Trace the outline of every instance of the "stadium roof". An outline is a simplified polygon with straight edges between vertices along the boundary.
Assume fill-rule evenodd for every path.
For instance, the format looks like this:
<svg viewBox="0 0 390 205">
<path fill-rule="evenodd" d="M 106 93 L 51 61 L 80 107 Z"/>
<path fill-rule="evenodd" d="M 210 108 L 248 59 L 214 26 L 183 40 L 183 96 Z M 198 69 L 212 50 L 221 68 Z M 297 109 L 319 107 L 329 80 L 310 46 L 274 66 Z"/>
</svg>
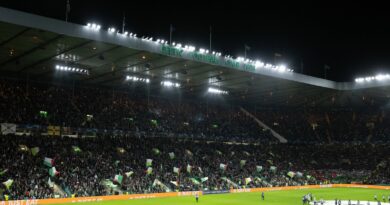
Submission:
<svg viewBox="0 0 390 205">
<path fill-rule="evenodd" d="M 133 76 L 138 78 L 150 80 L 149 88 L 150 92 L 159 91 L 163 80 L 181 84 L 180 89 L 182 93 L 192 95 L 203 95 L 210 86 L 230 92 L 224 98 L 234 100 L 243 100 L 254 103 L 263 104 L 277 104 L 300 105 L 304 103 L 327 104 L 338 103 L 342 105 L 348 102 L 363 101 L 371 97 L 388 99 L 390 81 L 373 81 L 365 83 L 347 82 L 336 82 L 291 72 L 282 67 L 257 65 L 261 62 L 251 62 L 244 59 L 229 58 L 224 55 L 203 52 L 196 48 L 175 45 L 169 45 L 161 41 L 152 40 L 148 37 L 136 37 L 115 32 L 111 32 L 104 26 L 98 29 L 97 25 L 80 25 L 8 9 L 0 7 L 0 72 L 6 74 L 48 80 L 70 76 L 79 82 L 86 84 L 117 87 L 125 85 L 126 76 Z M 65 73 L 58 69 L 58 65 L 78 69 L 86 69 L 90 75 Z"/>
</svg>

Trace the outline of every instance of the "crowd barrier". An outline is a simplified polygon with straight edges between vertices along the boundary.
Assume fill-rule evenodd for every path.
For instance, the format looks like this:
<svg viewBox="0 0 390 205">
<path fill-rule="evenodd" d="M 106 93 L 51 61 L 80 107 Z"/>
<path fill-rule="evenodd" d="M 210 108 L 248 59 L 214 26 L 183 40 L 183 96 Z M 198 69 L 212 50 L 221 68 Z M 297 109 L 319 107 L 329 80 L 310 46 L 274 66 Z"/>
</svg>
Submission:
<svg viewBox="0 0 390 205">
<path fill-rule="evenodd" d="M 25 200 L 3 201 L 0 202 L 0 205 L 32 205 L 55 204 L 73 203 L 92 202 L 97 202 L 115 200 L 124 200 L 141 199 L 156 198 L 169 197 L 186 196 L 190 196 L 206 194 L 216 194 L 215 192 L 207 191 L 206 190 L 204 194 L 200 191 L 194 191 L 190 192 L 174 192 L 162 193 L 140 194 L 118 195 L 100 196 L 86 197 L 66 198 Z M 375 189 L 390 190 L 390 186 L 371 185 L 357 184 L 330 184 L 326 185 L 317 185 L 297 186 L 275 187 L 253 188 L 233 189 L 222 191 L 217 192 L 220 193 L 233 193 L 256 192 L 267 192 L 271 191 L 292 190 L 308 189 L 325 188 L 360 188 Z"/>
</svg>

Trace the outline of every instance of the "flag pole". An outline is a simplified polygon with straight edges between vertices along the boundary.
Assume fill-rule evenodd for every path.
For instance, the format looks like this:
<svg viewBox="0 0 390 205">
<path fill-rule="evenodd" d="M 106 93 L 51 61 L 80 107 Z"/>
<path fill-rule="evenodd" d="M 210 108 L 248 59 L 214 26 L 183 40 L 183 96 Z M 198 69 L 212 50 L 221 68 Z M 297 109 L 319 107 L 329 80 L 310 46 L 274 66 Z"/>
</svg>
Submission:
<svg viewBox="0 0 390 205">
<path fill-rule="evenodd" d="M 170 35 L 169 40 L 170 38 L 169 43 L 171 46 L 172 44 L 172 37 L 173 27 L 171 23 L 170 25 Z"/>
<path fill-rule="evenodd" d="M 209 50 L 211 53 L 212 49 L 212 26 L 210 26 L 209 31 Z"/>
<path fill-rule="evenodd" d="M 70 2 L 71 1 L 67 0 L 66 10 L 65 21 L 68 22 L 69 15 L 70 9 Z"/>
</svg>

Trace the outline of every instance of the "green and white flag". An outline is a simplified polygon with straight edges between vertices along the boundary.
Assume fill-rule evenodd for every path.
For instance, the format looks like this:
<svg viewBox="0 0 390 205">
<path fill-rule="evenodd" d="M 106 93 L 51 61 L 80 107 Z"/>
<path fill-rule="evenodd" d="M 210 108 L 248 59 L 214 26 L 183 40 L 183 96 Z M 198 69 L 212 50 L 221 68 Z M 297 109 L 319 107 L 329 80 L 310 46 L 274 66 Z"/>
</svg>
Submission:
<svg viewBox="0 0 390 205">
<path fill-rule="evenodd" d="M 296 172 L 296 176 L 299 178 L 301 178 L 303 175 L 304 174 L 300 172 Z"/>
<path fill-rule="evenodd" d="M 49 166 L 47 167 L 52 167 L 54 163 L 54 160 L 51 158 L 45 157 L 44 160 L 44 165 Z"/>
<path fill-rule="evenodd" d="M 173 170 L 173 172 L 179 175 L 180 171 L 180 168 L 176 167 L 174 167 Z"/>
<path fill-rule="evenodd" d="M 250 156 L 250 153 L 246 151 L 243 151 L 243 152 L 246 156 Z"/>
<path fill-rule="evenodd" d="M 172 159 L 176 158 L 175 157 L 175 154 L 172 152 L 169 153 L 169 158 Z"/>
<path fill-rule="evenodd" d="M 171 181 L 169 182 L 177 187 L 179 186 L 178 182 L 176 181 Z"/>
<path fill-rule="evenodd" d="M 220 166 L 219 166 L 222 171 L 225 171 L 227 169 L 227 165 L 222 163 L 221 162 Z"/>
<path fill-rule="evenodd" d="M 9 179 L 7 181 L 3 182 L 4 186 L 8 189 L 11 187 L 14 181 L 15 180 Z"/>
<path fill-rule="evenodd" d="M 57 168 L 53 167 L 49 169 L 49 175 L 53 177 L 59 174 L 59 172 L 55 169 Z"/>
<path fill-rule="evenodd" d="M 148 175 L 152 174 L 153 168 L 152 167 L 148 167 L 146 171 L 147 176 Z"/>
<path fill-rule="evenodd" d="M 114 180 L 114 182 L 117 182 L 118 184 L 122 184 L 123 178 L 123 176 L 119 174 L 117 175 L 115 175 Z"/>
<path fill-rule="evenodd" d="M 147 159 L 146 161 L 146 165 L 147 167 L 151 167 L 152 165 L 152 161 L 154 160 L 150 159 Z"/>
<path fill-rule="evenodd" d="M 155 155 L 159 155 L 160 154 L 160 150 L 156 148 L 153 148 L 152 150 Z"/>
<path fill-rule="evenodd" d="M 306 177 L 308 180 L 313 178 L 312 177 L 311 175 L 307 175 Z"/>
<path fill-rule="evenodd" d="M 263 169 L 263 167 L 261 166 L 256 166 L 256 170 L 257 172 L 261 172 Z"/>
<path fill-rule="evenodd" d="M 221 177 L 221 179 L 225 181 L 229 184 L 236 188 L 240 188 L 238 185 L 226 177 Z"/>
<path fill-rule="evenodd" d="M 287 174 L 287 176 L 290 176 L 288 177 L 293 178 L 295 176 L 295 172 L 291 171 L 290 170 Z"/>
<path fill-rule="evenodd" d="M 240 160 L 240 167 L 243 168 L 241 167 L 245 166 L 246 162 L 246 160 Z"/>
<path fill-rule="evenodd" d="M 247 185 L 253 180 L 249 177 L 247 178 L 245 178 L 245 185 Z"/>
<path fill-rule="evenodd" d="M 275 172 L 277 168 L 276 166 L 270 166 L 270 171 Z"/>
<path fill-rule="evenodd" d="M 201 184 L 200 183 L 197 179 L 193 178 L 189 178 L 193 184 L 197 185 Z"/>
<path fill-rule="evenodd" d="M 129 176 L 133 175 L 134 172 L 132 171 L 127 172 L 125 173 L 126 177 L 131 177 Z"/>
<path fill-rule="evenodd" d="M 191 173 L 192 169 L 192 166 L 191 165 L 187 165 L 187 168 L 186 169 L 188 173 Z"/>
<path fill-rule="evenodd" d="M 78 146 L 72 146 L 73 151 L 76 153 L 78 153 L 82 151 Z"/>
<path fill-rule="evenodd" d="M 54 187 L 54 183 L 52 182 L 50 177 L 49 176 L 48 182 L 47 182 L 49 187 L 52 188 Z"/>
<path fill-rule="evenodd" d="M 157 179 L 155 179 L 152 185 L 153 187 L 158 186 L 162 187 L 166 192 L 170 192 L 171 190 L 167 186 Z"/>
<path fill-rule="evenodd" d="M 31 154 L 34 156 L 36 156 L 39 152 L 40 151 L 39 147 L 34 147 L 29 150 L 31 150 Z"/>
<path fill-rule="evenodd" d="M 201 181 L 202 183 L 208 180 L 208 177 L 205 177 L 201 178 Z"/>
<path fill-rule="evenodd" d="M 192 157 L 193 155 L 193 154 L 190 150 L 186 149 L 185 152 L 188 156 Z"/>
<path fill-rule="evenodd" d="M 4 175 L 8 170 L 9 169 L 5 169 L 0 172 L 0 176 Z"/>
</svg>

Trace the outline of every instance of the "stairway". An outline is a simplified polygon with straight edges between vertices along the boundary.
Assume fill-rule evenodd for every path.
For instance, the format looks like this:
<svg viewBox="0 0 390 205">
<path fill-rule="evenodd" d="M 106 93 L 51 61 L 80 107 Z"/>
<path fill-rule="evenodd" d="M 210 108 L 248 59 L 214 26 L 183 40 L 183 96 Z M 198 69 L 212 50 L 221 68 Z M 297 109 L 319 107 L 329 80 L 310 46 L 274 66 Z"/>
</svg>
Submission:
<svg viewBox="0 0 390 205">
<path fill-rule="evenodd" d="M 283 143 L 287 143 L 289 141 L 271 128 L 261 121 L 255 116 L 249 112 L 245 109 L 241 107 L 240 106 L 240 110 L 244 113 L 249 117 L 251 118 L 262 128 L 270 130 L 272 135 L 279 140 L 279 142 Z"/>
</svg>

